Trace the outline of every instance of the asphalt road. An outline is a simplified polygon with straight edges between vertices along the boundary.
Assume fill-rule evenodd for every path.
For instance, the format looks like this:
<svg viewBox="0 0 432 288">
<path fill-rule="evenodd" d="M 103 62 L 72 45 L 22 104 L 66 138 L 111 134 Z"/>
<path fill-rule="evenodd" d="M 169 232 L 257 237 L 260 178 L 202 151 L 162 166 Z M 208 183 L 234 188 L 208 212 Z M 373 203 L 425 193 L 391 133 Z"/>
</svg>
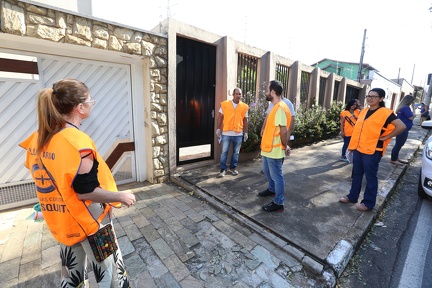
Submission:
<svg viewBox="0 0 432 288">
<path fill-rule="evenodd" d="M 427 262 L 432 262 L 431 257 L 432 252 L 429 246 L 431 237 L 431 230 L 429 226 L 432 221 L 432 202 L 428 200 L 421 200 L 417 194 L 417 185 L 421 164 L 421 151 L 411 163 L 399 184 L 395 193 L 390 199 L 365 240 L 356 254 L 352 259 L 337 283 L 337 287 L 432 287 L 431 265 Z"/>
</svg>

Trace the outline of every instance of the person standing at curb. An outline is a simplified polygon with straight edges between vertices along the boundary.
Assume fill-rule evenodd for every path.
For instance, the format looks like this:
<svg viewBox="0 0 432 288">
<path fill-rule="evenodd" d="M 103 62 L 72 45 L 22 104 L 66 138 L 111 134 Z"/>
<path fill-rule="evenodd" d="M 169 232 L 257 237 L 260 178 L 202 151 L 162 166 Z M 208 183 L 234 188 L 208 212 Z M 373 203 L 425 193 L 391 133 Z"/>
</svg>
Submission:
<svg viewBox="0 0 432 288">
<path fill-rule="evenodd" d="M 376 198 L 378 190 L 378 179 L 377 175 L 379 167 L 379 163 L 386 150 L 391 138 L 401 133 L 406 127 L 404 123 L 395 115 L 391 109 L 386 108 L 384 103 L 385 91 L 380 88 L 372 88 L 366 97 L 369 108 L 365 108 L 360 113 L 351 138 L 348 149 L 353 151 L 353 172 L 351 188 L 349 194 L 340 198 L 339 201 L 343 203 L 356 203 L 355 208 L 360 211 L 368 211 L 373 209 L 376 203 Z M 362 181 L 364 174 L 367 182 L 362 203 L 357 203 L 362 186 Z"/>
<path fill-rule="evenodd" d="M 420 111 L 421 113 L 420 126 L 424 121 L 429 120 L 430 120 L 429 109 L 430 108 L 426 106 L 425 103 L 422 102 L 421 105 L 421 111 Z"/>
<path fill-rule="evenodd" d="M 345 110 L 341 111 L 340 116 L 340 134 L 343 139 L 344 143 L 342 149 L 342 154 L 340 160 L 345 162 L 349 162 L 346 156 L 346 153 L 351 136 L 356 122 L 358 118 L 360 112 L 358 103 L 359 103 L 357 99 L 352 99 L 346 104 Z"/>
<path fill-rule="evenodd" d="M 413 125 L 413 120 L 416 116 L 412 111 L 410 107 L 414 101 L 414 97 L 411 95 L 406 95 L 401 101 L 396 110 L 397 117 L 405 124 L 407 128 L 401 133 L 396 136 L 395 144 L 391 152 L 391 163 L 396 165 L 401 164 L 408 164 L 408 161 L 399 159 L 399 153 L 401 149 L 405 143 L 408 138 L 409 131 Z"/>
<path fill-rule="evenodd" d="M 268 115 L 261 142 L 261 153 L 264 173 L 268 182 L 268 186 L 266 190 L 259 193 L 259 197 L 274 196 L 273 201 L 266 205 L 262 206 L 262 209 L 267 212 L 280 212 L 284 210 L 284 177 L 282 171 L 282 166 L 284 161 L 284 157 L 291 155 L 291 148 L 287 145 L 290 137 L 289 130 L 291 119 L 291 114 L 288 107 L 281 98 L 283 87 L 281 81 L 273 80 L 267 86 L 265 95 L 267 101 L 271 101 L 274 106 Z"/>
<path fill-rule="evenodd" d="M 120 249 L 116 246 L 117 241 L 112 222 L 112 207 L 120 208 L 122 203 L 128 207 L 135 204 L 135 196 L 131 193 L 117 192 L 117 186 L 109 168 L 97 150 L 91 138 L 79 129 L 80 122 L 89 117 L 96 100 L 92 99 L 88 87 L 83 83 L 74 79 L 63 79 L 54 83 L 53 87 L 44 89 L 38 94 L 37 112 L 38 116 L 38 130 L 19 145 L 26 150 L 26 160 L 25 165 L 30 171 L 36 186 L 36 192 L 44 218 L 52 235 L 60 244 L 61 270 L 61 287 L 88 287 L 88 265 L 94 271 L 99 287 L 130 287 L 129 281 Z M 91 240 L 96 238 L 104 244 L 92 244 Z"/>
<path fill-rule="evenodd" d="M 241 148 L 242 140 L 246 141 L 248 138 L 248 110 L 249 108 L 247 104 L 241 101 L 242 95 L 242 90 L 236 87 L 233 91 L 233 99 L 221 102 L 221 106 L 219 110 L 219 119 L 217 126 L 216 134 L 219 139 L 221 138 L 222 146 L 222 150 L 220 160 L 220 170 L 219 177 L 225 177 L 227 170 L 227 160 L 229 149 L 232 142 L 233 150 L 230 162 L 230 172 L 233 176 L 239 174 L 236 168 L 238 164 L 239 153 Z"/>
</svg>

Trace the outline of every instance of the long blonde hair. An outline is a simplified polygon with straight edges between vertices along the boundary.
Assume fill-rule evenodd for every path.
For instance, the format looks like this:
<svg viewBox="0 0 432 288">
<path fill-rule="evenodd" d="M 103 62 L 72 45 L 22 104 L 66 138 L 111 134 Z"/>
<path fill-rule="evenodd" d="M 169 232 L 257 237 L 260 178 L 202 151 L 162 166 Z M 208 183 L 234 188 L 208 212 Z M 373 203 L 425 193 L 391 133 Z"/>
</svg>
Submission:
<svg viewBox="0 0 432 288">
<path fill-rule="evenodd" d="M 44 148 L 50 141 L 54 134 L 58 133 L 65 125 L 66 123 L 64 116 L 69 115 L 78 104 L 82 103 L 87 99 L 89 92 L 88 87 L 80 81 L 75 79 L 65 78 L 54 83 L 52 88 L 46 88 L 40 91 L 37 98 L 38 126 L 37 154 L 39 157 Z"/>
<path fill-rule="evenodd" d="M 403 97 L 398 106 L 397 107 L 396 111 L 394 112 L 398 113 L 402 107 L 403 108 L 405 106 L 410 106 L 414 101 L 414 97 L 412 95 L 408 95 L 404 97 Z"/>
</svg>

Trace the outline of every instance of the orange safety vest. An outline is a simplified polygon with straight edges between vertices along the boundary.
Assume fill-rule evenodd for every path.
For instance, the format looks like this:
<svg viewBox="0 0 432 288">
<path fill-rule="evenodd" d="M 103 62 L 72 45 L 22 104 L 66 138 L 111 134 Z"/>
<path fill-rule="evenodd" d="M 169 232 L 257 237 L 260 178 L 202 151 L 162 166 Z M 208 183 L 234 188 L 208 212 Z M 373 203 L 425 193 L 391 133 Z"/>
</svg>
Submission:
<svg viewBox="0 0 432 288">
<path fill-rule="evenodd" d="M 341 123 L 343 118 L 345 120 L 344 125 L 344 135 L 349 137 L 350 136 L 351 136 L 356 122 L 358 118 L 360 112 L 361 111 L 357 109 L 355 110 L 354 111 L 354 115 L 348 110 L 344 110 L 340 113 Z"/>
<path fill-rule="evenodd" d="M 265 152 L 271 152 L 273 148 L 277 147 L 282 146 L 282 149 L 285 149 L 281 142 L 278 144 L 274 145 L 274 138 L 279 137 L 280 135 L 280 127 L 275 125 L 275 119 L 276 113 L 279 108 L 283 109 L 286 115 L 287 121 L 286 125 L 287 129 L 290 127 L 291 119 L 291 114 L 289 109 L 287 105 L 283 101 L 279 101 L 272 109 L 269 114 L 266 123 L 263 135 L 261 142 L 261 150 Z"/>
<path fill-rule="evenodd" d="M 221 101 L 221 105 L 224 117 L 223 124 L 223 132 L 230 131 L 240 132 L 243 131 L 243 120 L 248 110 L 248 105 L 240 101 L 237 105 L 235 109 L 234 108 L 231 100 L 227 100 L 222 102 Z"/>
<path fill-rule="evenodd" d="M 98 152 L 91 138 L 83 132 L 73 128 L 65 128 L 54 135 L 41 155 L 42 165 L 36 155 L 38 132 L 34 133 L 19 145 L 26 150 L 26 160 L 25 165 L 30 171 L 36 186 L 36 192 L 44 218 L 54 238 L 64 245 L 71 246 L 84 240 L 87 236 L 95 233 L 99 228 L 99 224 L 105 216 L 111 209 L 111 205 L 106 205 L 102 214 L 97 220 L 93 217 L 88 209 L 92 201 L 81 201 L 72 186 L 81 164 L 80 150 L 92 150 L 98 163 L 98 178 L 101 188 L 110 191 L 117 191 L 116 184 L 110 170 Z M 113 206 L 120 207 L 121 203 L 109 203 Z"/>
<path fill-rule="evenodd" d="M 388 144 L 391 140 L 391 138 L 384 141 L 379 141 L 380 138 L 389 134 L 393 131 L 395 127 L 392 123 L 385 127 L 384 126 L 388 118 L 393 112 L 392 110 L 384 107 L 381 107 L 365 120 L 365 117 L 370 108 L 363 109 L 360 113 L 356 124 L 354 128 L 348 148 L 350 150 L 356 150 L 364 154 L 370 155 L 375 153 L 375 151 L 382 151 L 382 155 L 384 155 Z"/>
</svg>

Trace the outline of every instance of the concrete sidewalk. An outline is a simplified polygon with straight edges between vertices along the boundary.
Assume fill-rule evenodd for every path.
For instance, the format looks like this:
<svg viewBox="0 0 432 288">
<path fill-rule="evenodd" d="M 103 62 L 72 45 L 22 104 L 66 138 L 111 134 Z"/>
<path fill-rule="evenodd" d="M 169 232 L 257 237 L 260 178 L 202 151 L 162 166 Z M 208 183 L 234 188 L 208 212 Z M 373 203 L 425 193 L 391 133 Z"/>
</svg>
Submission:
<svg viewBox="0 0 432 288">
<path fill-rule="evenodd" d="M 300 261 L 243 223 L 238 222 L 224 212 L 186 190 L 171 183 L 144 186 L 142 182 L 128 187 L 122 186 L 123 191 L 129 190 L 135 194 L 138 200 L 136 205 L 130 208 L 115 209 L 114 225 L 132 287 L 261 287 L 326 287 L 322 280 L 307 276 Z M 32 207 L 25 207 L 0 213 L 0 271 L 1 287 L 60 287 L 60 268 L 59 245 L 52 237 L 44 221 L 33 221 L 31 217 L 33 212 Z M 91 287 L 97 287 L 93 272 L 89 271 L 89 275 Z"/>
<path fill-rule="evenodd" d="M 181 173 L 175 176 L 178 182 L 183 182 L 185 187 L 192 185 L 200 196 L 208 197 L 222 206 L 230 206 L 226 210 L 249 226 L 301 262 L 306 269 L 320 275 L 330 286 L 334 284 L 361 243 L 408 165 L 394 165 L 390 163 L 390 155 L 395 139 L 391 141 L 385 156 L 381 160 L 378 176 L 379 180 L 379 193 L 375 210 L 368 212 L 358 212 L 352 204 L 345 204 L 338 202 L 340 196 L 348 194 L 351 184 L 351 164 L 339 161 L 342 141 L 339 137 L 294 150 L 291 156 L 286 158 L 283 168 L 285 179 L 285 210 L 281 213 L 270 213 L 262 211 L 261 206 L 271 201 L 271 197 L 263 198 L 257 196 L 258 192 L 266 190 L 266 178 L 261 172 L 261 159 L 239 164 L 240 175 L 236 176 L 228 175 L 222 178 L 217 177 L 219 169 L 217 164 Z M 409 138 L 400 153 L 400 159 L 411 159 L 419 150 L 429 131 L 418 127 L 418 118 L 409 134 Z M 415 190 L 412 197 L 417 197 Z"/>
<path fill-rule="evenodd" d="M 286 182 L 285 211 L 281 213 L 269 213 L 261 211 L 261 206 L 272 200 L 256 196 L 258 192 L 266 189 L 266 180 L 261 171 L 261 160 L 245 162 L 238 167 L 240 175 L 217 178 L 218 164 L 187 171 L 172 177 L 173 182 L 154 185 L 138 183 L 120 187 L 136 194 L 137 206 L 115 210 L 115 228 L 131 282 L 132 287 L 332 287 L 365 236 L 405 169 L 407 165 L 395 166 L 389 163 L 393 139 L 387 152 L 381 161 L 379 173 L 379 193 L 377 206 L 372 212 L 359 212 L 350 204 L 338 203 L 339 197 L 346 194 L 350 187 L 351 164 L 338 161 L 342 144 L 342 139 L 331 139 L 320 143 L 296 149 L 283 165 Z M 0 213 L 0 278 L 3 282 L 2 287 L 60 287 L 60 274 L 59 245 L 52 238 L 44 222 L 32 221 L 32 207 L 25 207 Z M 414 125 L 400 155 L 402 159 L 410 159 L 418 150 L 429 131 Z M 92 287 L 96 287 L 93 274 L 89 272 Z"/>
</svg>

